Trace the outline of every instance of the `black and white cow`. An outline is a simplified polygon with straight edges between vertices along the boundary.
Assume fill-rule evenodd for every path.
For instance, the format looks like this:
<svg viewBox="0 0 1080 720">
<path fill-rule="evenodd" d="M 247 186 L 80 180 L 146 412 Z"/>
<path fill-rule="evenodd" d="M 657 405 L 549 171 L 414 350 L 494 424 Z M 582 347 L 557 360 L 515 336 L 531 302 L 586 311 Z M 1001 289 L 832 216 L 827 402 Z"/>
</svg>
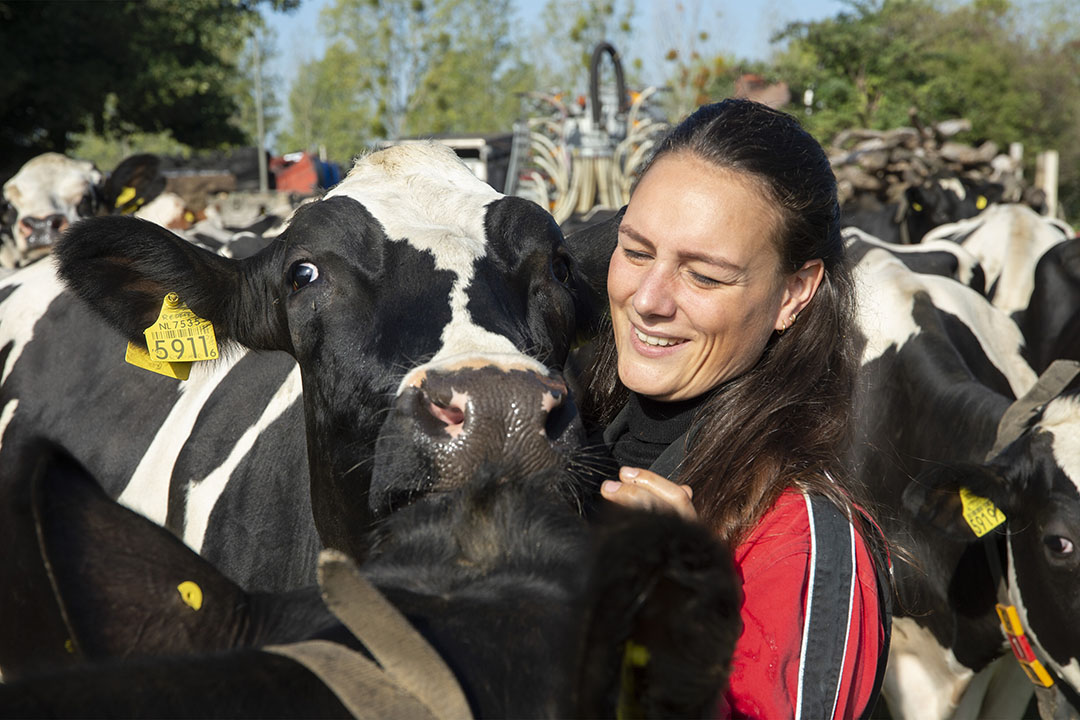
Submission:
<svg viewBox="0 0 1080 720">
<path fill-rule="evenodd" d="M 561 486 L 577 480 L 559 470 L 530 476 L 505 476 L 492 464 L 450 492 L 428 495 L 391 516 L 377 528 L 373 552 L 359 570 L 435 649 L 458 682 L 475 717 L 614 717 L 617 707 L 646 716 L 705 717 L 725 682 L 740 625 L 738 584 L 728 552 L 706 528 L 671 515 L 609 508 L 611 516 L 589 528 Z M 166 531 L 112 501 L 69 459 L 45 447 L 35 467 L 34 514 L 43 558 L 64 613 L 72 653 L 104 663 L 0 686 L 0 716 L 349 717 L 339 700 L 312 673 L 273 647 L 320 639 L 356 649 L 370 647 L 384 666 L 424 664 L 403 633 L 352 578 L 353 571 L 342 558 L 328 558 L 336 574 L 323 573 L 323 588 L 335 618 L 315 587 L 284 594 L 253 594 L 243 591 Z M 455 691 L 427 678 L 442 709 L 457 708 Z M 624 676 L 623 658 L 628 642 L 649 653 Z M 359 624 L 359 641 L 341 622 Z"/>
<path fill-rule="evenodd" d="M 985 293 L 985 275 L 977 258 L 958 244 L 945 240 L 927 240 L 915 245 L 905 245 L 883 241 L 856 227 L 847 227 L 842 230 L 849 259 L 855 265 L 871 250 L 883 250 L 893 255 L 913 272 L 952 278 L 981 294 Z"/>
<path fill-rule="evenodd" d="M 1001 200 L 1004 187 L 995 183 L 976 183 L 953 176 L 930 178 L 923 183 L 907 187 L 897 202 L 883 203 L 875 198 L 862 198 L 845 204 L 842 210 L 842 221 L 845 226 L 856 227 L 871 235 L 887 242 L 899 244 L 918 244 L 932 230 L 938 226 L 972 217 Z"/>
<path fill-rule="evenodd" d="M 978 293 L 948 278 L 914 273 L 892 254 L 878 248 L 865 253 L 855 270 L 859 291 L 859 324 L 864 336 L 854 467 L 878 504 L 878 515 L 888 538 L 901 549 L 895 554 L 897 598 L 888 671 L 883 690 L 894 717 L 920 718 L 1021 716 L 1032 686 L 1023 678 L 1020 693 L 999 693 L 1002 704 L 991 709 L 965 693 L 976 674 L 997 661 L 1010 677 L 1023 677 L 1012 657 L 995 611 L 996 589 L 985 546 L 1000 555 L 1007 573 L 1008 591 L 1044 664 L 1072 690 L 1080 688 L 1080 638 L 1074 620 L 1080 608 L 1080 559 L 1073 546 L 1080 536 L 1080 383 L 1075 383 L 1040 409 L 1015 440 L 987 462 L 1004 412 L 1034 385 L 1037 377 L 1022 356 L 1023 338 L 1015 323 Z M 980 541 L 960 518 L 960 487 L 992 500 L 1009 518 L 1003 527 Z"/>
<path fill-rule="evenodd" d="M 971 220 L 941 226 L 928 234 L 927 239 L 959 243 L 978 260 L 986 275 L 986 295 L 994 305 L 1013 317 L 1027 340 L 1029 361 L 1036 370 L 1042 371 L 1055 359 L 1080 359 L 1080 341 L 1074 329 L 1080 321 L 1080 272 L 1075 259 L 1075 231 L 1065 222 L 1039 215 L 1024 204 L 1003 204 L 988 209 Z"/>
<path fill-rule="evenodd" d="M 277 242 L 251 258 L 235 260 L 213 255 L 152 224 L 127 217 L 99 217 L 74 226 L 56 250 L 60 281 L 50 259 L 0 280 L 0 493 L 26 444 L 41 435 L 64 447 L 102 483 L 108 494 L 174 532 L 248 590 L 281 590 L 312 581 L 319 546 L 336 547 L 360 559 L 366 552 L 364 528 L 418 496 L 452 488 L 464 472 L 490 459 L 504 460 L 507 473 L 571 463 L 580 425 L 559 371 L 586 311 L 578 273 L 552 217 L 531 202 L 501 195 L 473 176 L 451 151 L 436 144 L 392 148 L 361 158 L 344 181 L 320 201 L 303 206 Z M 219 341 L 233 345 L 217 362 L 196 363 L 184 384 L 123 364 L 126 342 L 139 342 L 171 291 L 215 327 Z M 17 534 L 18 508 L 4 533 Z"/>
</svg>

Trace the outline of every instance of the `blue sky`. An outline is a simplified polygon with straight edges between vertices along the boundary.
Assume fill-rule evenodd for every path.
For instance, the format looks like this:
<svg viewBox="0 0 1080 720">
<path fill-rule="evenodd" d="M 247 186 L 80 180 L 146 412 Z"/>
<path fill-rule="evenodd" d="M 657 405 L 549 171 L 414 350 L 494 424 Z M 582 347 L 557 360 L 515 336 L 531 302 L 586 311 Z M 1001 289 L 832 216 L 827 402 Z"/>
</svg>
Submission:
<svg viewBox="0 0 1080 720">
<path fill-rule="evenodd" d="M 658 70 L 650 77 L 650 68 L 661 66 L 658 55 L 670 45 L 670 37 L 684 37 L 693 33 L 684 28 L 662 28 L 667 39 L 649 29 L 664 26 L 659 20 L 672 18 L 671 8 L 678 3 L 688 9 L 696 9 L 713 39 L 709 47 L 725 54 L 748 59 L 766 59 L 771 51 L 768 40 L 772 33 L 793 21 L 815 20 L 835 15 L 849 6 L 842 0 L 637 0 L 637 12 L 635 48 L 618 48 L 624 57 L 640 56 L 645 64 L 643 70 L 646 82 L 663 82 Z M 296 67 L 304 61 L 322 57 L 323 42 L 318 30 L 319 11 L 334 0 L 302 0 L 300 7 L 291 14 L 265 12 L 269 23 L 277 34 L 278 57 L 269 63 L 269 70 L 282 81 L 280 98 L 285 99 Z M 545 0 L 515 0 L 517 19 L 525 29 L 537 21 Z"/>
</svg>

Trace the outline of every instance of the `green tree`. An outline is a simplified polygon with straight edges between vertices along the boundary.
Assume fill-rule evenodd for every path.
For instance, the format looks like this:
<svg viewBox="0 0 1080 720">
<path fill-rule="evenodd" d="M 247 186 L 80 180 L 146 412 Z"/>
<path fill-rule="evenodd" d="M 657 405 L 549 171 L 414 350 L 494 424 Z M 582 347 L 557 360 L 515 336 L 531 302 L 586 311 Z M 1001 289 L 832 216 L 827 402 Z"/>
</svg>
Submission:
<svg viewBox="0 0 1080 720">
<path fill-rule="evenodd" d="M 125 0 L 106 3 L 56 2 L 0 2 L 0 153 L 9 163 L 46 150 L 65 151 L 79 130 L 110 136 L 132 131 L 159 133 L 168 130 L 176 141 L 198 148 L 246 142 L 249 135 L 233 124 L 238 108 L 235 80 L 240 51 L 260 19 L 257 8 L 261 0 L 187 0 L 182 3 L 167 0 Z M 278 9 L 294 8 L 298 0 L 270 0 Z M 113 105 L 106 113 L 106 99 Z"/>
<path fill-rule="evenodd" d="M 927 0 L 848 0 L 850 9 L 826 20 L 791 24 L 776 39 L 787 41 L 787 47 L 775 57 L 777 72 L 790 83 L 797 98 L 807 89 L 814 90 L 813 112 L 805 117 L 806 127 L 825 143 L 843 128 L 886 129 L 910 124 L 908 109 L 914 107 L 925 124 L 962 116 L 971 121 L 973 128 L 965 140 L 976 142 L 989 138 L 1003 147 L 1012 142 L 1024 143 L 1029 161 L 1042 149 L 1058 149 L 1061 155 L 1060 197 L 1071 217 L 1080 215 L 1080 123 L 1075 122 L 1080 110 L 1080 27 L 1061 20 L 1071 6 L 1067 0 L 1015 5 L 1007 0 L 979 0 L 942 6 Z"/>
<path fill-rule="evenodd" d="M 589 67 L 594 49 L 602 41 L 610 42 L 622 56 L 628 55 L 634 33 L 634 20 L 637 11 L 634 0 L 547 0 L 541 15 L 541 23 L 530 39 L 531 54 L 529 59 L 537 69 L 539 88 L 554 92 L 581 94 L 587 93 Z M 622 57 L 628 86 L 635 84 L 635 75 L 640 69 L 640 60 L 628 60 Z"/>
<path fill-rule="evenodd" d="M 339 0 L 322 11 L 319 24 L 331 43 L 325 57 L 303 66 L 290 94 L 291 126 L 281 139 L 291 147 L 310 149 L 323 145 L 331 158 L 344 162 L 377 140 L 413 135 L 509 130 L 518 113 L 520 94 L 532 86 L 531 73 L 516 52 L 510 24 L 511 0 Z"/>
</svg>

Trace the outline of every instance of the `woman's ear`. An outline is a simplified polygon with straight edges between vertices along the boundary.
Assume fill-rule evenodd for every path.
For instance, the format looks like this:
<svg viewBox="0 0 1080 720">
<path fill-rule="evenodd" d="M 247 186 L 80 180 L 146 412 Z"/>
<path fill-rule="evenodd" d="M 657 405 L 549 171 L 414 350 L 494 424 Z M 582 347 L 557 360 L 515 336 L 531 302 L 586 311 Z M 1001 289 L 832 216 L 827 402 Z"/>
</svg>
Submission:
<svg viewBox="0 0 1080 720">
<path fill-rule="evenodd" d="M 775 329 L 782 332 L 793 325 L 797 316 L 809 303 L 815 295 L 824 275 L 824 263 L 820 258 L 807 261 L 801 268 L 785 277 L 781 307 L 776 320 Z"/>
</svg>

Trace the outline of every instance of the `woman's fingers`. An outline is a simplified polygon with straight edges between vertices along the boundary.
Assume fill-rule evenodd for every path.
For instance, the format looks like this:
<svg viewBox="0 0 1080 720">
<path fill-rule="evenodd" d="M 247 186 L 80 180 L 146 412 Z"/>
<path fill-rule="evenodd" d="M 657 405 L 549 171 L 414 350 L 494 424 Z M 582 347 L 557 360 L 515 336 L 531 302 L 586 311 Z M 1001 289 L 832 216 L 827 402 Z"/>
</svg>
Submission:
<svg viewBox="0 0 1080 720">
<path fill-rule="evenodd" d="M 654 510 L 663 510 L 674 511 L 687 519 L 697 519 L 697 514 L 692 503 L 692 489 L 686 485 L 679 485 L 651 471 L 637 468 L 622 467 L 619 474 L 620 480 L 610 480 L 603 483 L 601 490 L 603 497 L 625 506 Z"/>
</svg>

